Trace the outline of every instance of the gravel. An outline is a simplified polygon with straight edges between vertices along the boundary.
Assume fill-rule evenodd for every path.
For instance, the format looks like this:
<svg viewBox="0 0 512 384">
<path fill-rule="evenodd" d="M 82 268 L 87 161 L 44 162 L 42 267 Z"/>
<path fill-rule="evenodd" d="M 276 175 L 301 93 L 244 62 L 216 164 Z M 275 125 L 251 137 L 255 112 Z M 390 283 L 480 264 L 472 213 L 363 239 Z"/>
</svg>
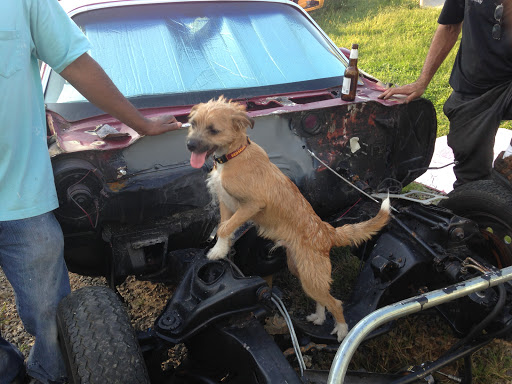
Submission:
<svg viewBox="0 0 512 384">
<path fill-rule="evenodd" d="M 153 326 L 155 319 L 161 312 L 173 291 L 172 287 L 167 286 L 163 284 L 157 284 L 141 281 L 137 281 L 134 277 L 130 277 L 117 288 L 124 299 L 131 317 L 132 323 L 136 330 L 145 330 Z M 25 331 L 21 320 L 17 314 L 13 289 L 0 268 L 0 333 L 4 339 L 18 346 L 22 353 L 27 357 L 34 342 L 34 337 Z M 81 276 L 73 273 L 69 273 L 70 280 L 72 291 L 85 286 L 96 286 L 107 285 L 105 278 L 99 277 L 91 277 Z"/>
</svg>

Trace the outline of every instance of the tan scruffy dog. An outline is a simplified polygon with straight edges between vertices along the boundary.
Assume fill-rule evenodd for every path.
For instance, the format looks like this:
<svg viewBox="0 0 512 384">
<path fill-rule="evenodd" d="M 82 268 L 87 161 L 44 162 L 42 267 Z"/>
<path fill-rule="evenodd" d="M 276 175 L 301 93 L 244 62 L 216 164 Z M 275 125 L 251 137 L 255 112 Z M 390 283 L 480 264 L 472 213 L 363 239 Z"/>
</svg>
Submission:
<svg viewBox="0 0 512 384">
<path fill-rule="evenodd" d="M 187 147 L 192 152 L 190 162 L 193 167 L 199 168 L 204 164 L 206 157 L 213 153 L 216 161 L 216 166 L 209 175 L 208 184 L 210 191 L 218 199 L 220 211 L 220 222 L 217 233 L 218 241 L 206 256 L 210 259 L 226 258 L 230 247 L 230 239 L 235 230 L 246 222 L 251 221 L 257 226 L 260 236 L 270 239 L 277 245 L 286 247 L 288 266 L 291 272 L 300 279 L 304 291 L 317 302 L 316 312 L 306 318 L 319 326 L 325 319 L 325 306 L 334 316 L 337 323 L 332 334 L 336 333 L 339 342 L 344 338 L 348 330 L 341 303 L 330 295 L 331 276 L 330 249 L 335 246 L 357 245 L 367 240 L 387 224 L 390 214 L 389 198 L 384 201 L 377 216 L 365 222 L 335 228 L 319 218 L 293 182 L 272 163 L 264 150 L 246 136 L 246 128 L 254 125 L 247 115 L 244 107 L 220 97 L 217 101 L 213 100 L 193 106 L 189 118 L 190 127 L 187 139 Z"/>
</svg>

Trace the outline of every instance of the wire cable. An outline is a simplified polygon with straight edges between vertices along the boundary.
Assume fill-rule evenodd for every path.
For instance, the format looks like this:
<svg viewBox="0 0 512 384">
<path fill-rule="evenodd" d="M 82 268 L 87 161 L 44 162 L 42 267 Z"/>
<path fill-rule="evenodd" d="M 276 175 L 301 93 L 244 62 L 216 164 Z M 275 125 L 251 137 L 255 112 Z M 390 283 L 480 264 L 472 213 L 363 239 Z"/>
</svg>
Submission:
<svg viewBox="0 0 512 384">
<path fill-rule="evenodd" d="M 282 301 L 276 294 L 272 293 L 271 301 L 274 303 L 283 317 L 286 323 L 291 337 L 292 343 L 298 362 L 302 378 L 304 376 L 304 372 L 306 368 L 303 357 L 301 352 L 300 347 L 293 325 L 290 317 Z"/>
</svg>

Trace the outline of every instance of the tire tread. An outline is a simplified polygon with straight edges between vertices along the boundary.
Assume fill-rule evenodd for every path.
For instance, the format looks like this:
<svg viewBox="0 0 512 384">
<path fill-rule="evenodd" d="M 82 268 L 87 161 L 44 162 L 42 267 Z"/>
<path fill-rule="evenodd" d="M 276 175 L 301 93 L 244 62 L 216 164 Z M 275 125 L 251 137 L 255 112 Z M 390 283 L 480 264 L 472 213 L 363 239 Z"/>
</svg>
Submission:
<svg viewBox="0 0 512 384">
<path fill-rule="evenodd" d="M 70 372 L 70 380 L 76 384 L 146 384 L 150 382 L 137 339 L 124 306 L 114 292 L 106 287 L 86 287 L 73 292 L 60 302 L 57 317 L 59 333 Z"/>
</svg>

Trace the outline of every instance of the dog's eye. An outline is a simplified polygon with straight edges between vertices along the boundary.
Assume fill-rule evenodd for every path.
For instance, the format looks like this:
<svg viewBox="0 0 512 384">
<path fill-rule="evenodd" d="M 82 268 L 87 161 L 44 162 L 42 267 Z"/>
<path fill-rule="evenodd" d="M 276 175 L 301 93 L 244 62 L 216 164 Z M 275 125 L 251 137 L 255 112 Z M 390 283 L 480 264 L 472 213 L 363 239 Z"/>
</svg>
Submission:
<svg viewBox="0 0 512 384">
<path fill-rule="evenodd" d="M 209 125 L 207 128 L 208 132 L 213 135 L 215 135 L 219 133 L 219 131 L 215 129 L 213 125 Z"/>
</svg>

